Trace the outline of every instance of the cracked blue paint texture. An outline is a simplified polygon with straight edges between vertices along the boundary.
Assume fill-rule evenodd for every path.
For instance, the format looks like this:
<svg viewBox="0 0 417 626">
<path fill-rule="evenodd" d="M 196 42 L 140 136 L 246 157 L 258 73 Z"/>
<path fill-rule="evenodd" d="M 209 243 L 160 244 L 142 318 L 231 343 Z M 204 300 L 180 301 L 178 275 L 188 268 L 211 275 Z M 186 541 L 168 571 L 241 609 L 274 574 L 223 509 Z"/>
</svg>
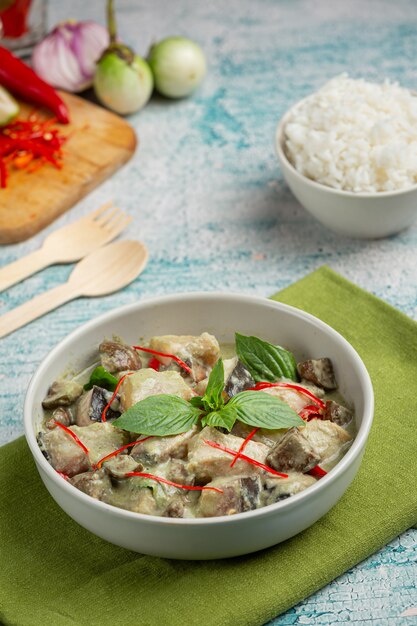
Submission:
<svg viewBox="0 0 417 626">
<path fill-rule="evenodd" d="M 0 248 L 2 265 L 38 248 L 47 232 L 75 220 L 111 197 L 135 218 L 125 236 L 144 240 L 150 251 L 150 262 L 144 274 L 124 291 L 101 299 L 80 300 L 64 306 L 0 342 L 0 441 L 5 442 L 22 433 L 22 405 L 27 384 L 38 363 L 56 343 L 81 324 L 110 309 L 152 295 L 195 290 L 223 290 L 268 295 L 288 285 L 324 263 L 417 319 L 417 225 L 397 236 L 378 241 L 358 241 L 340 238 L 321 226 L 299 206 L 284 183 L 274 153 L 274 133 L 277 122 L 289 106 L 343 71 L 377 81 L 389 78 L 417 90 L 417 9 L 413 0 L 334 0 L 212 0 L 208 2 L 189 0 L 165 1 L 117 0 L 119 32 L 143 56 L 153 40 L 172 34 L 188 35 L 200 42 L 208 57 L 208 73 L 203 85 L 191 99 L 174 102 L 155 97 L 144 110 L 130 118 L 140 140 L 139 149 L 129 164 L 43 233 L 25 243 Z M 378 553 L 271 623 L 275 626 L 296 625 L 347 624 L 381 626 L 410 626 L 417 623 L 417 617 L 399 617 L 406 609 L 417 605 L 416 585 L 417 531 L 410 530 Z M 0 314 L 67 279 L 71 267 L 55 266 L 0 294 Z M 103 2 L 78 0 L 67 3 L 50 0 L 49 11 L 50 25 L 69 17 L 104 21 Z"/>
</svg>

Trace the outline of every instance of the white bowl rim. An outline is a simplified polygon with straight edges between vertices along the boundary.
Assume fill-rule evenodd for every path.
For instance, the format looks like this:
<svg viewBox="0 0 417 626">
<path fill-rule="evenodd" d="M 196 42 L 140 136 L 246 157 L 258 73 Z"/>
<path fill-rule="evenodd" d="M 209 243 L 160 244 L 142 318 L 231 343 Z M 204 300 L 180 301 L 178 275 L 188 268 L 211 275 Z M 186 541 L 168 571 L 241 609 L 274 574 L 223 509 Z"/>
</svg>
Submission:
<svg viewBox="0 0 417 626">
<path fill-rule="evenodd" d="M 77 328 L 55 346 L 43 359 L 30 380 L 24 403 L 24 427 L 26 439 L 35 461 L 55 484 L 70 495 L 78 498 L 87 505 L 102 511 L 106 510 L 116 517 L 135 519 L 159 525 L 211 525 L 231 523 L 274 514 L 278 510 L 297 506 L 303 499 L 308 500 L 338 478 L 361 453 L 366 443 L 373 420 L 374 398 L 372 383 L 368 372 L 358 353 L 344 337 L 330 326 L 316 317 L 292 306 L 263 297 L 238 293 L 216 291 L 214 292 L 186 292 L 163 296 L 145 298 L 141 301 L 113 309 L 93 319 Z M 228 516 L 221 516 L 206 518 L 170 518 L 138 513 L 119 508 L 95 499 L 79 490 L 65 480 L 56 472 L 43 455 L 36 440 L 32 420 L 32 399 L 38 381 L 42 380 L 43 371 L 51 360 L 62 350 L 69 346 L 75 338 L 89 333 L 97 325 L 144 306 L 152 306 L 190 300 L 209 300 L 217 298 L 244 303 L 253 303 L 280 309 L 306 321 L 334 337 L 353 358 L 358 368 L 364 389 L 365 403 L 362 423 L 350 448 L 344 456 L 329 473 L 307 489 L 280 502 L 253 510 Z"/>
<path fill-rule="evenodd" d="M 288 158 L 283 147 L 284 135 L 284 129 L 288 119 L 295 109 L 314 95 L 313 93 L 298 101 L 289 108 L 279 121 L 276 129 L 275 140 L 275 151 L 280 162 L 284 163 L 299 180 L 310 186 L 336 195 L 361 199 L 370 198 L 378 198 L 396 196 L 413 192 L 417 189 L 417 183 L 403 189 L 377 192 L 356 192 L 335 188 L 316 181 L 300 173 L 294 166 Z"/>
</svg>

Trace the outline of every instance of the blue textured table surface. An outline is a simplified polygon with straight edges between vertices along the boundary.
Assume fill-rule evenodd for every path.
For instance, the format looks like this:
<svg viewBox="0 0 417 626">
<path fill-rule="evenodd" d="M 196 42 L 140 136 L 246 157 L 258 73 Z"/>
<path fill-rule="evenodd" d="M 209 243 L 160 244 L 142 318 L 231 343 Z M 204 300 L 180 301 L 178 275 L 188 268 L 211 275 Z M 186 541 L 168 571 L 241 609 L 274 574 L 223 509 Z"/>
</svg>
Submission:
<svg viewBox="0 0 417 626">
<path fill-rule="evenodd" d="M 278 119 L 290 105 L 342 71 L 378 81 L 388 77 L 416 90 L 417 86 L 417 12 L 413 0 L 382 1 L 258 0 L 153 2 L 121 0 L 117 3 L 120 35 L 142 55 L 153 40 L 172 34 L 185 34 L 201 42 L 209 61 L 209 73 L 200 91 L 190 100 L 175 102 L 153 99 L 147 108 L 129 119 L 140 137 L 140 147 L 130 163 L 47 230 L 27 242 L 0 249 L 2 265 L 38 248 L 46 233 L 85 214 L 111 198 L 135 217 L 125 236 L 145 240 L 150 252 L 150 262 L 144 274 L 123 292 L 98 300 L 79 300 L 65 306 L 1 341 L 0 358 L 0 442 L 7 442 L 22 433 L 22 408 L 26 385 L 39 362 L 55 344 L 82 323 L 110 309 L 155 294 L 196 290 L 232 290 L 268 296 L 324 263 L 417 319 L 417 225 L 400 235 L 380 241 L 357 241 L 339 238 L 319 225 L 298 205 L 283 182 L 274 154 L 273 137 Z M 275 626 L 290 624 L 363 624 L 375 626 L 406 626 L 417 623 L 417 617 L 400 617 L 405 610 L 417 606 L 416 580 L 417 530 L 410 530 L 379 552 L 273 622 Z M 1 295 L 0 314 L 33 296 L 65 281 L 72 267 L 57 266 L 44 271 Z M 48 18 L 51 25 L 67 17 L 103 21 L 104 2 L 73 0 L 69 14 L 68 3 L 52 1 Z"/>
</svg>

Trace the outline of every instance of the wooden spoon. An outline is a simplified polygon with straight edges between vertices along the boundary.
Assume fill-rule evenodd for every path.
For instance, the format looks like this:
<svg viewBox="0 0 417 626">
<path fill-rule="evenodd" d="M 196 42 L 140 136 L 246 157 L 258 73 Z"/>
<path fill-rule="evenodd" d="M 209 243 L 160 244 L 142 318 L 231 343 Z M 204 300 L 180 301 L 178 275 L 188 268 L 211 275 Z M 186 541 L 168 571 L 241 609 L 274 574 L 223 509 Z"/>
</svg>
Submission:
<svg viewBox="0 0 417 626">
<path fill-rule="evenodd" d="M 141 242 L 124 240 L 104 246 L 93 252 L 79 262 L 75 267 L 66 283 L 58 286 L 34 298 L 0 317 L 0 338 L 27 324 L 37 318 L 71 300 L 81 296 L 94 297 L 106 295 L 119 290 L 129 284 L 141 273 L 147 264 L 148 254 L 146 247 Z"/>
</svg>

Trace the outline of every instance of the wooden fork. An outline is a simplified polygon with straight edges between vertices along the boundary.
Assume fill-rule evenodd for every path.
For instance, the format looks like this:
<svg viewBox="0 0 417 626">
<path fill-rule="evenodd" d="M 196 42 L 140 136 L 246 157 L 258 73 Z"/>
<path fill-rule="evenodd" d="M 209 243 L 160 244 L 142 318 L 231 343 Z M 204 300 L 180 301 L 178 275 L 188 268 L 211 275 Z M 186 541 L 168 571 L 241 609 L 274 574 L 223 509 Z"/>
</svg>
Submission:
<svg viewBox="0 0 417 626">
<path fill-rule="evenodd" d="M 144 244 L 138 241 L 122 240 L 96 250 L 81 260 L 74 268 L 67 282 L 45 292 L 6 313 L 0 317 L 0 338 L 5 336 L 50 311 L 73 299 L 83 296 L 90 297 L 97 297 L 112 293 L 121 289 L 133 281 L 145 269 L 148 258 L 148 252 Z"/>
<path fill-rule="evenodd" d="M 111 241 L 121 233 L 133 219 L 124 212 L 108 202 L 95 211 L 73 223 L 63 227 L 48 236 L 40 249 L 0 269 L 0 292 L 14 284 L 50 265 L 60 263 L 69 263 L 78 261 L 98 248 Z"/>
</svg>

